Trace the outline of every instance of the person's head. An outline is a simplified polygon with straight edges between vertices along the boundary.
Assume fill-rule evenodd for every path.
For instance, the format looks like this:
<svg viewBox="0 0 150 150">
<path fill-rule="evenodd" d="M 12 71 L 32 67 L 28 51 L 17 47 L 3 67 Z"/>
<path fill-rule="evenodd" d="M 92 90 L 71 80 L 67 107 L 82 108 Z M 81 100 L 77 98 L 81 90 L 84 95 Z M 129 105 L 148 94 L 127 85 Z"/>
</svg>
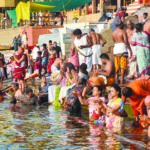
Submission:
<svg viewBox="0 0 150 150">
<path fill-rule="evenodd" d="M 85 73 L 87 70 L 87 64 L 83 63 L 82 63 L 79 68 L 82 73 Z"/>
<path fill-rule="evenodd" d="M 67 68 L 66 63 L 62 63 L 64 64 L 61 64 L 60 69 L 62 72 L 66 72 Z"/>
<path fill-rule="evenodd" d="M 102 92 L 102 87 L 100 86 L 94 86 L 93 89 L 93 96 L 101 96 Z"/>
<path fill-rule="evenodd" d="M 38 56 L 41 56 L 43 54 L 41 53 L 43 52 L 39 51 L 37 52 Z"/>
<path fill-rule="evenodd" d="M 66 64 L 67 68 L 67 72 L 72 73 L 70 72 L 75 71 L 75 67 L 72 63 L 68 63 Z"/>
<path fill-rule="evenodd" d="M 141 23 L 137 23 L 135 26 L 136 32 L 142 32 L 143 28 L 143 25 Z"/>
<path fill-rule="evenodd" d="M 12 87 L 14 91 L 17 91 L 19 88 L 19 84 L 17 83 L 12 83 Z"/>
<path fill-rule="evenodd" d="M 133 95 L 133 91 L 132 88 L 128 87 L 124 87 L 126 88 L 123 88 L 122 93 L 122 95 L 126 97 L 127 98 L 131 97 Z"/>
<path fill-rule="evenodd" d="M 11 61 L 14 61 L 14 57 L 12 55 L 10 58 Z"/>
<path fill-rule="evenodd" d="M 28 54 L 31 54 L 32 52 L 32 50 L 30 48 L 28 51 Z"/>
<path fill-rule="evenodd" d="M 24 48 L 20 46 L 19 47 L 18 52 L 19 54 L 24 52 Z"/>
<path fill-rule="evenodd" d="M 108 55 L 106 53 L 102 53 L 100 56 L 101 61 L 104 66 L 107 62 L 108 61 L 110 60 Z"/>
<path fill-rule="evenodd" d="M 135 15 L 135 18 L 138 19 L 139 19 L 138 15 Z"/>
<path fill-rule="evenodd" d="M 79 78 L 78 81 L 78 85 L 82 85 L 86 86 L 87 80 L 84 78 Z"/>
<path fill-rule="evenodd" d="M 47 47 L 46 43 L 45 43 L 42 45 L 43 49 L 46 49 Z"/>
<path fill-rule="evenodd" d="M 73 31 L 73 35 L 78 39 L 80 39 L 82 35 L 82 31 L 80 29 L 76 29 Z"/>
<path fill-rule="evenodd" d="M 57 46 L 57 42 L 53 42 L 53 46 L 56 47 Z"/>
<path fill-rule="evenodd" d="M 112 85 L 114 86 L 111 86 L 110 91 L 110 95 L 112 99 L 116 97 L 116 98 L 121 97 L 121 90 L 120 86 L 116 85 Z"/>
<path fill-rule="evenodd" d="M 148 15 L 148 13 L 143 13 L 143 18 L 146 19 L 147 19 Z"/>
<path fill-rule="evenodd" d="M 133 29 L 134 27 L 134 25 L 132 21 L 130 20 L 128 20 L 127 23 L 127 28 L 129 29 Z"/>
<path fill-rule="evenodd" d="M 61 58 L 61 60 L 63 63 L 66 59 L 66 56 L 64 54 Z"/>
<path fill-rule="evenodd" d="M 46 83 L 46 79 L 45 75 L 43 75 L 41 81 L 42 83 Z"/>
<path fill-rule="evenodd" d="M 113 23 L 114 23 L 117 28 L 123 29 L 123 23 L 121 19 L 117 16 L 116 16 Z"/>
<path fill-rule="evenodd" d="M 33 94 L 33 90 L 31 88 L 27 88 L 26 91 L 26 96 L 30 98 Z"/>
<path fill-rule="evenodd" d="M 92 28 L 91 27 L 90 32 L 94 32 L 96 31 Z"/>
<path fill-rule="evenodd" d="M 52 42 L 52 40 L 49 40 L 49 45 L 53 45 Z"/>
</svg>

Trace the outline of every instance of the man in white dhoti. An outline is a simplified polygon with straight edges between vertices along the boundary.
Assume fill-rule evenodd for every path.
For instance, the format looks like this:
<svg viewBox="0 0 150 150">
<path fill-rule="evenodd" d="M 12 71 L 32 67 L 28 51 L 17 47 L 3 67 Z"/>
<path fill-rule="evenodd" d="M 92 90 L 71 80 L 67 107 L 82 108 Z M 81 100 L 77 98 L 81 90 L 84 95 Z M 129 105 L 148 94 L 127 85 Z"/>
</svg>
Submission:
<svg viewBox="0 0 150 150">
<path fill-rule="evenodd" d="M 79 57 L 79 62 L 81 66 L 82 63 L 86 63 L 87 65 L 87 71 L 90 72 L 92 68 L 92 56 L 93 54 L 91 46 L 92 46 L 92 43 L 88 35 L 86 34 L 82 34 L 82 31 L 79 29 L 75 29 L 73 33 L 75 37 L 74 43 L 76 48 L 77 48 Z"/>
<path fill-rule="evenodd" d="M 92 28 L 89 33 L 90 37 L 91 40 L 93 45 L 92 48 L 93 55 L 92 56 L 92 60 L 93 68 L 94 70 L 99 69 L 100 69 L 101 64 L 102 65 L 100 60 L 99 58 L 102 52 L 100 51 L 102 51 L 102 47 L 106 44 L 106 41 L 101 34 L 96 33 Z"/>
</svg>

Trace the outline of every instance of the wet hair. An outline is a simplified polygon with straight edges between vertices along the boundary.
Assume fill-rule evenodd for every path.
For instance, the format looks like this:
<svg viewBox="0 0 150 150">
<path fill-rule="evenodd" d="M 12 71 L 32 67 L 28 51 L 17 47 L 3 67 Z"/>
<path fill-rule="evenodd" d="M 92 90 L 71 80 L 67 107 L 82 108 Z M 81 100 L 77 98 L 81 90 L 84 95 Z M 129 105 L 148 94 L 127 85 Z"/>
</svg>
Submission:
<svg viewBox="0 0 150 150">
<path fill-rule="evenodd" d="M 42 45 L 45 49 L 47 47 L 46 43 L 45 43 Z"/>
<path fill-rule="evenodd" d="M 78 36 L 78 35 L 82 35 L 82 31 L 80 29 L 76 29 L 73 31 L 73 35 Z"/>
<path fill-rule="evenodd" d="M 133 95 L 133 91 L 130 87 L 127 87 L 123 88 L 122 92 L 123 96 L 127 97 L 128 98 L 132 96 Z"/>
<path fill-rule="evenodd" d="M 26 90 L 26 94 L 33 93 L 33 90 L 31 88 L 27 88 Z"/>
<path fill-rule="evenodd" d="M 121 97 L 121 90 L 120 85 L 119 87 L 117 84 L 110 86 L 116 90 L 116 92 L 120 92 L 118 94 L 119 97 Z"/>
<path fill-rule="evenodd" d="M 143 25 L 141 23 L 137 23 L 135 26 L 136 30 L 136 32 L 141 32 L 143 29 Z"/>
<path fill-rule="evenodd" d="M 142 15 L 147 17 L 148 15 L 148 13 L 144 12 L 146 13 L 142 13 L 144 14 Z"/>
<path fill-rule="evenodd" d="M 100 93 L 100 96 L 102 96 L 102 90 L 103 92 L 102 86 L 95 86 L 92 88 L 96 87 Z"/>
<path fill-rule="evenodd" d="M 19 84 L 17 83 L 12 83 L 13 87 L 14 87 L 18 89 L 19 88 Z"/>
<path fill-rule="evenodd" d="M 86 85 L 87 81 L 86 79 L 82 78 L 80 79 L 79 80 L 79 85 Z"/>
<path fill-rule="evenodd" d="M 40 55 L 42 55 L 42 52 L 40 51 L 36 52 Z"/>
<path fill-rule="evenodd" d="M 136 15 L 134 16 L 138 19 L 139 18 L 138 15 Z"/>
<path fill-rule="evenodd" d="M 30 50 L 29 48 L 28 53 L 31 54 L 32 52 L 31 48 Z"/>
<path fill-rule="evenodd" d="M 50 41 L 48 42 L 52 44 L 52 40 L 48 40 Z"/>
<path fill-rule="evenodd" d="M 70 73 L 72 71 L 70 70 L 75 70 L 76 72 L 75 66 L 71 63 L 67 63 L 66 66 L 69 70 Z"/>
<path fill-rule="evenodd" d="M 92 27 L 90 30 L 91 32 L 95 32 L 95 31 Z"/>
<path fill-rule="evenodd" d="M 88 75 L 87 69 L 87 65 L 84 63 L 82 63 L 79 68 L 81 72 L 87 75 Z"/>
<path fill-rule="evenodd" d="M 105 59 L 109 60 L 109 56 L 105 53 L 102 53 L 100 56 L 101 59 Z"/>
</svg>

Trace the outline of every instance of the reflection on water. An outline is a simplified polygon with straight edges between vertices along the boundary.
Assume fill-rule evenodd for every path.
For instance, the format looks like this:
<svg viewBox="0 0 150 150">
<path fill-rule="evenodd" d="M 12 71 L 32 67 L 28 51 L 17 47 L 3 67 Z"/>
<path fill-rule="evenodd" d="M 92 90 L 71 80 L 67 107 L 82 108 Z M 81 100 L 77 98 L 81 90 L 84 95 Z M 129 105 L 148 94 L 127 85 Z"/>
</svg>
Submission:
<svg viewBox="0 0 150 150">
<path fill-rule="evenodd" d="M 64 149 L 80 149 L 85 150 L 90 149 L 97 150 L 126 150 L 130 149 L 141 150 L 145 149 L 145 145 L 148 143 L 147 134 L 146 132 L 139 130 L 134 130 L 130 128 L 130 121 L 127 125 L 127 128 L 124 134 L 121 135 L 113 134 L 103 128 L 98 128 L 97 126 L 91 125 L 86 121 L 75 117 L 69 117 L 66 112 L 60 110 L 56 110 L 51 106 L 44 106 L 35 108 L 31 107 L 26 108 L 24 107 L 13 112 L 9 110 L 9 102 L 7 101 L 2 102 L 4 103 L 0 103 L 1 107 L 0 108 L 0 150 L 4 149 L 20 149 L 18 150 L 24 149 L 28 150 L 29 149 L 35 150 L 40 149 L 57 149 L 55 150 Z"/>
</svg>

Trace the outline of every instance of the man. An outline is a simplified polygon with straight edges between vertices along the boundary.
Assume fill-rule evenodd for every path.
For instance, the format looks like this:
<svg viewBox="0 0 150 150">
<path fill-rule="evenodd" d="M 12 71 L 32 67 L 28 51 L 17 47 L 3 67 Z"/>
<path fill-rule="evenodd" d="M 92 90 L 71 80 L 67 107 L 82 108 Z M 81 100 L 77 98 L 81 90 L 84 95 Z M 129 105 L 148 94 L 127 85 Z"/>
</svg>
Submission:
<svg viewBox="0 0 150 150">
<path fill-rule="evenodd" d="M 127 57 L 128 53 L 127 49 L 129 50 L 130 54 L 130 56 L 132 56 L 132 52 L 127 38 L 127 34 L 125 30 L 123 28 L 123 24 L 121 20 L 116 20 L 115 24 L 117 28 L 115 30 L 112 35 L 114 43 L 115 43 L 113 54 L 114 54 L 115 72 L 116 70 L 115 75 L 115 81 L 117 85 L 118 83 L 118 75 L 120 72 L 121 70 L 121 82 L 119 83 L 123 84 L 124 80 L 124 77 L 125 71 L 127 68 Z"/>
<path fill-rule="evenodd" d="M 62 56 L 62 52 L 61 47 L 57 45 L 57 42 L 54 42 L 53 44 L 54 50 L 55 50 L 57 54 L 57 58 L 60 58 Z"/>
<path fill-rule="evenodd" d="M 92 43 L 88 35 L 82 34 L 82 31 L 79 29 L 75 29 L 73 32 L 74 37 L 75 35 L 74 43 L 77 50 L 78 50 L 79 60 L 80 66 L 82 63 L 86 63 L 87 65 L 87 71 L 90 72 L 92 68 L 92 57 L 93 53 L 91 48 L 92 44 Z"/>
<path fill-rule="evenodd" d="M 127 98 L 129 99 L 135 118 L 136 116 L 136 121 L 138 121 L 139 117 L 139 115 L 143 115 L 146 114 L 146 110 L 144 102 L 145 98 L 149 95 L 150 95 L 150 79 L 147 80 L 143 79 L 139 79 L 141 80 L 136 80 L 128 84 L 127 87 L 124 88 L 122 92 L 123 96 L 122 98 L 125 102 Z"/>
<path fill-rule="evenodd" d="M 115 75 L 114 66 L 112 62 L 110 61 L 109 57 L 106 53 L 102 53 L 100 56 L 100 57 L 102 64 L 102 68 L 96 72 L 96 74 L 102 76 L 106 77 L 107 81 L 106 80 L 106 85 L 109 86 L 113 85 L 115 81 Z M 103 82 L 104 84 L 104 81 Z"/>
<path fill-rule="evenodd" d="M 48 73 L 47 72 L 48 56 L 49 58 L 48 53 L 49 55 L 48 51 L 47 46 L 45 43 L 41 46 L 43 46 L 43 50 L 42 59 L 42 66 L 45 72 L 44 74 Z"/>
<path fill-rule="evenodd" d="M 53 48 L 53 45 L 52 40 L 49 40 L 48 46 L 48 50 L 50 53 L 52 46 Z"/>
<path fill-rule="evenodd" d="M 101 54 L 102 47 L 106 44 L 106 40 L 103 38 L 101 34 L 95 33 L 96 32 L 92 29 L 91 28 L 89 35 L 90 35 L 90 39 L 91 39 L 93 45 L 92 48 L 93 53 L 92 58 L 93 69 L 95 70 L 100 68 L 101 63 L 99 57 Z"/>
<path fill-rule="evenodd" d="M 23 94 L 21 89 L 19 89 L 19 84 L 18 83 L 14 83 L 13 82 L 12 87 L 15 92 L 14 96 L 17 100 L 18 99 L 21 97 L 22 97 Z"/>
<path fill-rule="evenodd" d="M 37 105 L 38 103 L 38 97 L 34 94 L 32 89 L 31 88 L 27 88 L 26 91 L 26 97 L 19 100 L 22 104 L 29 105 Z"/>
<path fill-rule="evenodd" d="M 131 46 L 131 44 L 130 46 L 132 50 L 133 55 L 132 56 L 130 60 L 129 58 L 129 63 L 130 61 L 129 66 L 129 70 L 128 79 L 138 78 L 137 77 L 137 67 L 136 54 L 136 50 L 135 46 Z M 133 35 L 135 31 L 133 22 L 130 20 L 128 20 L 127 23 L 127 30 L 126 30 L 129 43 L 130 45 Z"/>
</svg>

